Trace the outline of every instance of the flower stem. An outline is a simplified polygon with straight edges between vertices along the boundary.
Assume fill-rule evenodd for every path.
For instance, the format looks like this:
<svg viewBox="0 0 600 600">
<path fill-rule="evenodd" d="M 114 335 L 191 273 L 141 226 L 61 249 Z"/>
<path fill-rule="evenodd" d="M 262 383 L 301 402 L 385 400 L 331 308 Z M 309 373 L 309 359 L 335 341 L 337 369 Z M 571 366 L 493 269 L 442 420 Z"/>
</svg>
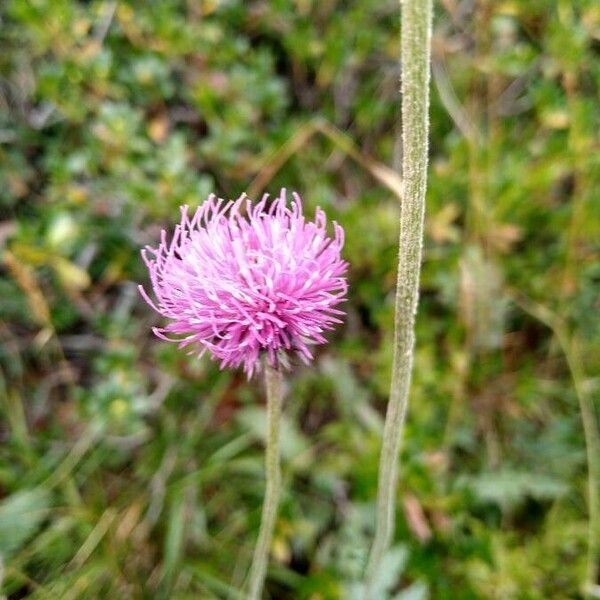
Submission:
<svg viewBox="0 0 600 600">
<path fill-rule="evenodd" d="M 384 556 L 389 548 L 395 527 L 395 500 L 398 475 L 398 457 L 407 407 L 413 360 L 415 318 L 417 307 L 423 235 L 428 149 L 428 119 L 432 0 L 401 0 L 402 133 L 403 151 L 402 177 L 403 189 L 400 213 L 399 257 L 395 309 L 394 352 L 390 395 L 385 422 L 380 461 L 375 535 L 367 567 L 367 597 L 371 600 L 372 589 Z"/>
<path fill-rule="evenodd" d="M 262 510 L 260 529 L 249 574 L 248 600 L 258 600 L 262 597 L 262 593 L 267 567 L 273 531 L 277 513 L 281 484 L 281 479 L 279 449 L 279 437 L 283 398 L 282 374 L 279 370 L 270 366 L 265 359 L 265 378 L 267 401 L 267 433 L 265 458 L 266 476 L 266 490 Z"/>
</svg>

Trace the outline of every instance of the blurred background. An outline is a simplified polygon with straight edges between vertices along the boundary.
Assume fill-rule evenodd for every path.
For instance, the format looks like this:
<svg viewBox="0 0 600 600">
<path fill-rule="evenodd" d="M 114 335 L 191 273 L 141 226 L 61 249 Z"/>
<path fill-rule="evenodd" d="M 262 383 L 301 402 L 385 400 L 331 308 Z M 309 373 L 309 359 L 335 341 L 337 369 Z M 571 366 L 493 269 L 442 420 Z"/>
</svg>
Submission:
<svg viewBox="0 0 600 600">
<path fill-rule="evenodd" d="M 6 599 L 233 599 L 246 574 L 258 526 L 264 486 L 262 444 L 264 419 L 262 383 L 189 356 L 150 334 L 158 319 L 137 294 L 136 283 L 148 281 L 138 250 L 178 220 L 180 204 L 198 205 L 213 190 L 226 197 L 292 188 L 303 195 L 309 214 L 319 205 L 345 227 L 351 283 L 346 322 L 319 351 L 313 367 L 296 366 L 288 378 L 283 454 L 285 490 L 275 534 L 267 593 L 272 599 L 342 600 L 361 573 L 373 526 L 379 446 L 389 383 L 399 207 L 393 191 L 401 160 L 399 100 L 399 6 L 395 0 L 159 1 L 4 0 L 0 5 L 0 591 Z M 590 532 L 588 494 L 598 490 L 598 401 L 600 385 L 600 3 L 594 0 L 441 0 L 436 3 L 432 69 L 431 142 L 426 236 L 414 379 L 398 489 L 396 546 L 386 570 L 388 596 L 399 599 L 582 599 Z"/>
</svg>

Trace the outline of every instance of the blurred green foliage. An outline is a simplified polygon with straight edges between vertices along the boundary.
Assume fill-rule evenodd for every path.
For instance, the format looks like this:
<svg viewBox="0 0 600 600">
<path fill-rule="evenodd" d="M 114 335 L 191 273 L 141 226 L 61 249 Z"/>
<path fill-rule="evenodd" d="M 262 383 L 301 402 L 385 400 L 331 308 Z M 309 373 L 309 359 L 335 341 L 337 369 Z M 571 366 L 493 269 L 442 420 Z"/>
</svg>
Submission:
<svg viewBox="0 0 600 600">
<path fill-rule="evenodd" d="M 0 326 L 0 576 L 2 593 L 10 599 L 149 598 L 235 598 L 246 572 L 258 526 L 264 484 L 261 443 L 265 426 L 260 385 L 157 341 L 149 331 L 156 318 L 138 296 L 135 284 L 147 278 L 138 251 L 178 218 L 178 205 L 200 203 L 212 189 L 230 198 L 247 189 L 290 187 L 301 192 L 310 211 L 318 204 L 345 227 L 352 282 L 347 321 L 310 368 L 296 367 L 288 380 L 283 456 L 285 492 L 276 530 L 267 591 L 270 598 L 324 600 L 360 597 L 359 581 L 373 525 L 379 443 L 389 381 L 398 207 L 393 193 L 372 176 L 378 164 L 399 166 L 399 23 L 397 2 L 288 0 L 266 1 L 5 0 L 0 7 Z M 587 466 L 578 400 L 598 401 L 600 385 L 600 112 L 600 4 L 594 0 L 444 0 L 435 9 L 430 185 L 414 386 L 403 454 L 396 543 L 380 588 L 382 598 L 562 600 L 581 597 L 588 539 Z M 315 117 L 344 131 L 355 145 L 312 131 Z M 287 140 L 301 140 L 284 157 Z"/>
</svg>

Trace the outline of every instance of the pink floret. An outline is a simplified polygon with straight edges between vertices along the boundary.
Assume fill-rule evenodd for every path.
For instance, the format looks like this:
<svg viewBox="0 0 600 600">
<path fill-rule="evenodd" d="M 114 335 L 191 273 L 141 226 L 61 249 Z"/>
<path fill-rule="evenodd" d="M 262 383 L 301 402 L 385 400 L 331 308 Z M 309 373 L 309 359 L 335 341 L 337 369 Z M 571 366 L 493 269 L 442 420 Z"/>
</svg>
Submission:
<svg viewBox="0 0 600 600">
<path fill-rule="evenodd" d="M 267 195 L 255 205 L 244 194 L 236 201 L 225 201 L 212 195 L 189 218 L 187 205 L 181 208 L 182 218 L 169 241 L 164 230 L 158 248 L 147 247 L 141 252 L 149 271 L 155 302 L 141 285 L 140 293 L 151 307 L 170 321 L 165 327 L 152 329 L 159 338 L 179 343 L 180 347 L 192 346 L 201 355 L 208 350 L 212 357 L 220 361 L 221 368 L 242 366 L 249 377 L 260 367 L 260 355 L 265 352 L 271 365 L 278 366 L 284 354 L 295 353 L 306 363 L 312 358 L 311 345 L 325 343 L 324 331 L 333 329 L 344 313 L 336 307 L 345 300 L 347 290 L 346 273 L 348 265 L 340 256 L 344 241 L 343 228 L 333 222 L 334 237 L 328 237 L 325 212 L 317 208 L 314 221 L 307 221 L 303 214 L 301 199 L 296 193 L 288 207 L 285 188 L 269 205 Z"/>
</svg>

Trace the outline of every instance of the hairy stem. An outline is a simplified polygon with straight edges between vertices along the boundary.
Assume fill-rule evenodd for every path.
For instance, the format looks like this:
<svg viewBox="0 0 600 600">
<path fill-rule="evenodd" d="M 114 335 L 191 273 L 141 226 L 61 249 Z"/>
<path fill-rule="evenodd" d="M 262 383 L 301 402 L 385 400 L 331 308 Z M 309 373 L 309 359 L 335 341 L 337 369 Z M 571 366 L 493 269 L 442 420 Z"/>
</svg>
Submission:
<svg viewBox="0 0 600 600">
<path fill-rule="evenodd" d="M 432 0 L 401 0 L 401 12 L 402 120 L 403 162 L 402 166 L 403 188 L 400 217 L 399 256 L 395 311 L 394 352 L 390 395 L 385 422 L 380 461 L 375 535 L 367 567 L 367 594 L 370 600 L 374 582 L 383 558 L 391 543 L 395 525 L 395 500 L 398 477 L 398 457 L 407 407 L 413 360 L 415 318 L 417 307 L 423 234 L 428 148 L 428 119 Z"/>
<path fill-rule="evenodd" d="M 280 426 L 283 398 L 282 374 L 279 370 L 271 367 L 265 359 L 265 378 L 267 401 L 267 433 L 265 459 L 266 475 L 266 490 L 262 510 L 260 529 L 249 574 L 248 595 L 248 600 L 258 600 L 262 597 L 262 593 L 267 567 L 273 531 L 277 513 L 281 484 L 279 445 Z"/>
</svg>

